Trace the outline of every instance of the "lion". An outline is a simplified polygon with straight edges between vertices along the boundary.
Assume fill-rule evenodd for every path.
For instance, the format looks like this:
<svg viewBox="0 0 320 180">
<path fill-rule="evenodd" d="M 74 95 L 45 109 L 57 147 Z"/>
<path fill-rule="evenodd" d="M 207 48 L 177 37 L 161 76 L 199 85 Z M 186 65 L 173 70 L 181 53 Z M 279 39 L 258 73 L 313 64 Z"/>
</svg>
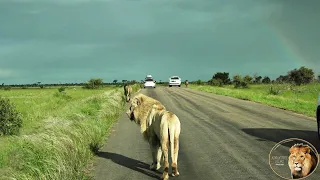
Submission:
<svg viewBox="0 0 320 180">
<path fill-rule="evenodd" d="M 174 113 L 167 111 L 165 107 L 158 101 L 152 98 L 142 94 L 139 94 L 132 98 L 129 108 L 126 113 L 131 121 L 135 121 L 136 124 L 140 125 L 140 129 L 144 139 L 149 142 L 150 148 L 152 153 L 153 161 L 149 168 L 152 170 L 159 170 L 161 166 L 159 161 L 163 161 L 164 169 L 161 180 L 162 179 L 168 180 L 169 178 L 168 172 L 169 168 L 168 154 L 169 144 L 170 141 L 171 158 L 172 162 L 171 166 L 172 168 L 172 176 L 179 176 L 178 166 L 177 159 L 178 161 L 179 141 L 179 137 L 181 129 L 180 124 L 180 120 Z"/>
<path fill-rule="evenodd" d="M 129 102 L 130 100 L 130 99 L 132 92 L 132 87 L 130 85 L 126 84 L 124 87 L 124 94 L 126 98 L 126 101 Z"/>
<path fill-rule="evenodd" d="M 187 79 L 185 82 L 185 86 L 188 87 L 188 83 L 189 84 Z"/>
<path fill-rule="evenodd" d="M 311 149 L 310 146 L 306 145 L 303 145 L 302 143 L 300 144 L 296 144 L 292 146 L 289 150 L 290 153 L 289 158 L 288 164 L 291 171 L 291 177 L 294 179 L 302 178 L 308 176 L 315 168 L 317 164 L 316 159 L 315 157 L 310 154 L 311 153 Z"/>
</svg>

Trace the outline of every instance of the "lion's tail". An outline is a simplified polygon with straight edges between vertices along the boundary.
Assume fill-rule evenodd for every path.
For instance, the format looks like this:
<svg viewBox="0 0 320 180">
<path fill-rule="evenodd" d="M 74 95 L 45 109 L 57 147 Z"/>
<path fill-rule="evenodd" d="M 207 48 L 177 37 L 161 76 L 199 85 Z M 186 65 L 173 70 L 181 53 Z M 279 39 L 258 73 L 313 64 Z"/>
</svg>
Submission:
<svg viewBox="0 0 320 180">
<path fill-rule="evenodd" d="M 177 120 L 173 120 L 172 118 L 171 122 L 168 123 L 169 133 L 170 148 L 171 152 L 172 162 L 177 162 L 178 156 L 179 143 L 180 127 L 180 123 L 177 116 L 174 117 L 178 119 Z"/>
</svg>

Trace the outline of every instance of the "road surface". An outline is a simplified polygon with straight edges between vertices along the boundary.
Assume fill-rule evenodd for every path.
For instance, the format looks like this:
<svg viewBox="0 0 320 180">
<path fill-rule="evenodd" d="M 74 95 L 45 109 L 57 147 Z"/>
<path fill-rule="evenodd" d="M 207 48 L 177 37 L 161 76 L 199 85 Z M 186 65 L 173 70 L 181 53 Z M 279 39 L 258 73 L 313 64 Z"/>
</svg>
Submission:
<svg viewBox="0 0 320 180">
<path fill-rule="evenodd" d="M 163 103 L 167 109 L 177 114 L 181 121 L 182 130 L 180 137 L 180 147 L 178 165 L 180 173 L 180 177 L 170 177 L 170 179 L 191 180 L 223 180 L 238 179 L 249 180 L 247 179 L 259 180 L 282 179 L 272 171 L 269 165 L 269 153 L 273 146 L 280 141 L 289 138 L 300 138 L 308 141 L 314 145 L 320 153 L 320 142 L 317 138 L 316 127 L 316 121 L 293 113 L 260 104 L 185 88 L 173 87 L 158 87 L 154 89 L 143 89 L 139 92 L 152 97 Z M 114 126 L 110 135 L 105 145 L 97 155 L 93 173 L 96 180 L 145 180 L 158 179 L 162 172 L 154 172 L 149 170 L 149 165 L 152 159 L 148 144 L 142 138 L 139 127 L 128 119 L 124 112 L 118 121 Z M 320 167 L 310 176 L 306 179 L 319 179 L 320 175 Z M 288 175 L 287 163 L 282 166 Z"/>
</svg>

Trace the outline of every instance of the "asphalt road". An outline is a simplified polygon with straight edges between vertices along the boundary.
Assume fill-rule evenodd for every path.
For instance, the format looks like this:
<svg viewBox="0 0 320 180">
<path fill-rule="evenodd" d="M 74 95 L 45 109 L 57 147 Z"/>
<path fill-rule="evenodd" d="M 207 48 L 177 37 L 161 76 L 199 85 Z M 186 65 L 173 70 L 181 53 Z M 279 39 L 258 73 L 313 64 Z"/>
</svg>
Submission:
<svg viewBox="0 0 320 180">
<path fill-rule="evenodd" d="M 144 89 L 139 92 L 152 97 L 163 103 L 167 109 L 177 114 L 181 122 L 180 147 L 178 165 L 180 173 L 180 177 L 170 177 L 170 179 L 196 180 L 249 179 L 259 180 L 282 179 L 273 172 L 269 165 L 269 153 L 275 144 L 287 138 L 299 138 L 310 141 L 320 153 L 320 142 L 317 138 L 316 127 L 316 121 L 294 113 L 256 103 L 189 89 L 176 87 L 160 87 L 153 89 Z M 96 180 L 138 180 L 158 179 L 162 173 L 148 170 L 152 159 L 148 144 L 142 138 L 139 127 L 129 120 L 124 112 L 114 127 L 105 145 L 97 155 L 93 173 Z M 320 179 L 320 167 L 310 176 L 306 179 Z M 286 163 L 279 168 L 283 176 L 290 174 Z"/>
</svg>

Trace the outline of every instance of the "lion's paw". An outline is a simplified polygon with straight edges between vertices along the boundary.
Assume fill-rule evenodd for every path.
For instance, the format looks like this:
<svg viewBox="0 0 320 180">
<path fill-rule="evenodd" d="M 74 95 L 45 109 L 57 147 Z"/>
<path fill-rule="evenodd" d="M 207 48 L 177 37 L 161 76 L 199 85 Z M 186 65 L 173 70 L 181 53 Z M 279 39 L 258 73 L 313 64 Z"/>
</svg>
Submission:
<svg viewBox="0 0 320 180">
<path fill-rule="evenodd" d="M 175 176 L 179 176 L 181 174 L 178 172 L 174 172 L 176 173 L 172 173 L 173 178 Z"/>
<path fill-rule="evenodd" d="M 160 163 L 153 163 L 150 165 L 150 169 L 153 170 L 159 170 L 161 167 Z"/>
<path fill-rule="evenodd" d="M 168 180 L 169 179 L 169 175 L 166 173 L 167 174 L 163 174 L 161 178 L 161 180 Z"/>
</svg>

